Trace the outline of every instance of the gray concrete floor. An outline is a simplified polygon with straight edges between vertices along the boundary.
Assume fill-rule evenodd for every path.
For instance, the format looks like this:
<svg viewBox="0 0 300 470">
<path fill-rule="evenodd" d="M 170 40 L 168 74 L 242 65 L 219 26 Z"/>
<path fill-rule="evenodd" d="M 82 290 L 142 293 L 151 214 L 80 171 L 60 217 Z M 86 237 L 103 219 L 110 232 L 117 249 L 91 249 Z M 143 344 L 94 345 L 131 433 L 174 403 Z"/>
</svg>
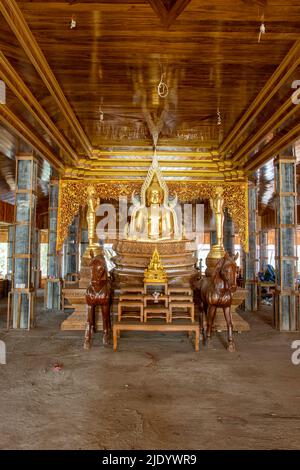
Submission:
<svg viewBox="0 0 300 470">
<path fill-rule="evenodd" d="M 0 337 L 7 345 L 7 365 L 0 365 L 0 449 L 296 449 L 300 448 L 300 367 L 291 363 L 291 341 L 300 338 L 300 333 L 292 334 L 278 333 L 271 328 L 271 309 L 266 307 L 261 312 L 243 315 L 251 324 L 251 331 L 236 336 L 237 352 L 228 354 L 223 345 L 223 335 L 214 337 L 211 346 L 195 354 L 186 334 L 124 333 L 117 354 L 101 346 L 99 333 L 90 352 L 82 349 L 83 334 L 79 332 L 60 332 L 59 325 L 65 317 L 62 313 L 39 310 L 37 327 L 29 332 L 0 330 Z M 62 371 L 53 371 L 53 364 L 58 361 L 63 364 Z M 4 324 L 4 304 L 2 304 L 1 328 Z"/>
</svg>

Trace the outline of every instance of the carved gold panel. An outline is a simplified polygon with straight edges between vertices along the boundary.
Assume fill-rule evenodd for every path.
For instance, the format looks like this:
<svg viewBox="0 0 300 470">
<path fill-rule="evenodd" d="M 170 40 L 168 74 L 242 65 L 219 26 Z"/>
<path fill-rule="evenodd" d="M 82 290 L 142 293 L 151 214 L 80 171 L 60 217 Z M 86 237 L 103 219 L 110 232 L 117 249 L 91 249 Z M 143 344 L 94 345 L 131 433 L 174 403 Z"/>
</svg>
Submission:
<svg viewBox="0 0 300 470">
<path fill-rule="evenodd" d="M 86 206 L 87 194 L 87 187 L 93 185 L 95 188 L 97 196 L 102 199 L 118 200 L 120 196 L 124 196 L 131 197 L 133 191 L 140 192 L 142 185 L 141 181 L 134 182 L 130 181 L 119 182 L 117 181 L 93 182 L 89 180 L 71 180 L 61 179 L 59 187 L 59 198 L 57 240 L 57 251 L 61 250 L 64 241 L 68 232 L 68 228 L 81 207 Z M 247 253 L 248 249 L 248 186 L 246 182 L 238 183 L 240 182 L 229 183 L 197 182 L 193 181 L 187 182 L 174 182 L 168 181 L 168 186 L 171 193 L 177 193 L 179 202 L 184 203 L 192 202 L 201 199 L 208 199 L 214 196 L 215 188 L 221 186 L 224 190 L 223 197 L 224 195 L 225 204 L 238 230 L 242 246 Z"/>
</svg>

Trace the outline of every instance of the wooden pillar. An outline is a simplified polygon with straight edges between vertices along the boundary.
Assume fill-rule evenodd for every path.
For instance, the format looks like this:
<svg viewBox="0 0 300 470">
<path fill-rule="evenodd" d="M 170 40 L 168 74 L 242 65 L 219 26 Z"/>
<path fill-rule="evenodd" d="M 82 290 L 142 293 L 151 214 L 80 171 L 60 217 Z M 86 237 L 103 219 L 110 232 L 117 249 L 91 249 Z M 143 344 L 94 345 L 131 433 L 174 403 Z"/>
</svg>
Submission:
<svg viewBox="0 0 300 470">
<path fill-rule="evenodd" d="M 47 276 L 45 298 L 46 308 L 51 309 L 61 309 L 61 255 L 56 251 L 57 233 L 57 221 L 58 199 L 59 189 L 58 180 L 51 180 L 49 186 L 49 217 L 48 240 L 48 255 L 47 259 L 48 261 Z"/>
<path fill-rule="evenodd" d="M 259 255 L 259 268 L 260 272 L 265 272 L 268 262 L 268 255 L 267 251 L 268 239 L 268 231 L 266 230 L 260 230 L 259 235 L 259 246 L 260 250 Z"/>
<path fill-rule="evenodd" d="M 257 187 L 253 184 L 249 184 L 248 191 L 248 205 L 249 227 L 249 251 L 246 255 L 245 266 L 246 270 L 245 277 L 245 286 L 247 289 L 247 293 L 245 301 L 245 306 L 247 310 L 253 311 L 257 311 L 257 262 L 258 264 L 257 255 Z"/>
<path fill-rule="evenodd" d="M 36 192 L 37 182 L 37 162 L 32 155 L 21 155 L 16 157 L 16 178 L 15 205 L 14 226 L 12 239 L 12 284 L 8 302 L 8 328 L 12 319 L 13 328 L 29 329 L 33 325 L 34 319 L 35 286 L 34 279 L 34 252 L 35 248 L 34 243 L 36 226 L 36 212 L 37 196 Z"/>
<path fill-rule="evenodd" d="M 296 276 L 297 272 L 296 267 L 297 262 L 296 251 L 297 204 L 296 169 L 296 158 L 292 155 L 285 154 L 277 157 L 274 162 L 275 176 L 275 248 L 276 282 L 274 312 L 274 323 L 276 329 L 284 331 L 294 331 L 300 329 L 299 320 L 299 310 L 296 305 Z"/>
<path fill-rule="evenodd" d="M 234 240 L 235 236 L 234 229 L 234 224 L 232 219 L 227 209 L 225 209 L 224 226 L 224 250 L 228 252 L 230 256 L 234 256 Z"/>
</svg>

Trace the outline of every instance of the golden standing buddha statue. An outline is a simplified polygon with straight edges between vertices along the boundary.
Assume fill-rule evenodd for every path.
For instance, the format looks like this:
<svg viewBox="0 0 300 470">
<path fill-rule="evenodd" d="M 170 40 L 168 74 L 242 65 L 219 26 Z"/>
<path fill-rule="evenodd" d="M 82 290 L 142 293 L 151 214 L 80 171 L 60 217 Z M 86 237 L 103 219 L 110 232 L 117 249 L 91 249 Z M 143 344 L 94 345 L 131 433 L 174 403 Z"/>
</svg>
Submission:
<svg viewBox="0 0 300 470">
<path fill-rule="evenodd" d="M 211 199 L 210 198 L 210 202 L 211 208 L 214 214 L 215 219 L 216 231 L 217 244 L 216 244 L 219 248 L 224 250 L 223 241 L 223 237 L 224 215 L 224 207 L 223 188 L 221 187 L 217 187 L 215 191 L 215 197 Z"/>
<path fill-rule="evenodd" d="M 96 210 L 100 203 L 100 199 L 95 197 L 95 188 L 92 186 L 88 186 L 87 191 L 87 212 L 86 217 L 88 228 L 88 237 L 89 245 L 87 248 L 84 257 L 90 257 L 90 251 L 93 250 L 95 257 L 100 250 L 99 244 L 95 241 L 96 227 Z"/>
<path fill-rule="evenodd" d="M 223 242 L 223 236 L 224 214 L 224 207 L 223 188 L 218 186 L 215 190 L 215 195 L 210 201 L 211 208 L 213 212 L 215 220 L 216 232 L 217 243 L 211 246 L 210 252 L 207 256 L 206 261 L 207 268 L 206 271 L 206 275 L 211 276 L 215 266 L 219 259 L 223 257 L 225 253 Z"/>
</svg>

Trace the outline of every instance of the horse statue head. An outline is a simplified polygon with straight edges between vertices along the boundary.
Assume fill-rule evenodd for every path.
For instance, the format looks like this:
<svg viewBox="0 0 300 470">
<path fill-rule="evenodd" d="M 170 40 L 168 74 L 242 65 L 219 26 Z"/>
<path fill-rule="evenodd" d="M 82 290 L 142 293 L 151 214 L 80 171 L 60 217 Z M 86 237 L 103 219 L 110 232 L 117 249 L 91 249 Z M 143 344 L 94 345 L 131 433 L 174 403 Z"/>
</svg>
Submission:
<svg viewBox="0 0 300 470">
<path fill-rule="evenodd" d="M 92 251 L 91 252 L 91 260 L 89 265 L 91 274 L 91 285 L 95 288 L 108 280 L 108 272 L 104 255 L 102 253 L 96 256 L 95 257 Z"/>
<path fill-rule="evenodd" d="M 233 258 L 226 252 L 223 258 L 220 259 L 215 267 L 212 277 L 213 281 L 216 285 L 221 278 L 224 284 L 224 290 L 228 290 L 232 293 L 236 291 L 237 286 L 236 282 L 236 278 L 237 268 L 236 261 L 238 257 L 238 252 Z"/>
</svg>

